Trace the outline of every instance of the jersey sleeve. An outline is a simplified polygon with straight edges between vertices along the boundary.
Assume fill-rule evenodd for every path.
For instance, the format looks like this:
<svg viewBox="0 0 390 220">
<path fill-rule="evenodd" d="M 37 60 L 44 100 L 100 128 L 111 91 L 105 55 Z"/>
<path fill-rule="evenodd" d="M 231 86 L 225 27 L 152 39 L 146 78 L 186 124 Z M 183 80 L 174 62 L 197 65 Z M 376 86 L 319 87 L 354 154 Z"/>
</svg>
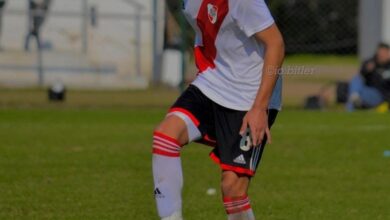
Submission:
<svg viewBox="0 0 390 220">
<path fill-rule="evenodd" d="M 256 33 L 261 31 L 269 27 L 274 24 L 274 20 L 270 12 L 268 7 L 264 1 L 265 0 L 238 0 L 237 3 L 235 12 L 233 16 L 236 22 L 240 29 L 244 32 L 247 37 L 250 37 Z"/>
</svg>

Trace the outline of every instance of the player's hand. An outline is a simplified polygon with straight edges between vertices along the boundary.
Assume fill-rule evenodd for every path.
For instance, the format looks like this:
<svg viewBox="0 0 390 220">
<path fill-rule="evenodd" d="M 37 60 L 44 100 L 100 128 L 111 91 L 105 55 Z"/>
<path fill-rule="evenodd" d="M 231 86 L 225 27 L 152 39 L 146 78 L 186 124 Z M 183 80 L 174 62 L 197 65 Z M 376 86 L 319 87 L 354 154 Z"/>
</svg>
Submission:
<svg viewBox="0 0 390 220">
<path fill-rule="evenodd" d="M 240 130 L 240 134 L 243 135 L 245 134 L 247 128 L 249 127 L 251 135 L 252 141 L 253 146 L 257 147 L 261 144 L 265 136 L 267 137 L 268 143 L 271 143 L 272 137 L 271 139 L 271 135 L 268 124 L 268 115 L 266 110 L 262 109 L 252 108 L 245 116 Z"/>
</svg>

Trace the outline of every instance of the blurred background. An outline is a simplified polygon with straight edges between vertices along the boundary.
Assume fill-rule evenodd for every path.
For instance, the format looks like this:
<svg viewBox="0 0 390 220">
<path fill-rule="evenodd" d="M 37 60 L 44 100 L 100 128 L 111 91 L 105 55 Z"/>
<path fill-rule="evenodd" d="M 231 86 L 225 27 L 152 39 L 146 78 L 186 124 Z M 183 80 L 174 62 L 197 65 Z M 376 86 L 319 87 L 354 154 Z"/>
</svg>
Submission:
<svg viewBox="0 0 390 220">
<path fill-rule="evenodd" d="M 114 0 L 109 2 L 96 0 L 2 0 L 1 16 L 0 55 L 0 88 L 46 88 L 55 84 L 61 84 L 67 88 L 79 90 L 123 90 L 146 89 L 164 86 L 182 89 L 194 78 L 196 71 L 192 54 L 193 32 L 180 13 L 181 9 L 181 0 L 156 1 Z M 336 101 L 342 101 L 337 92 L 342 93 L 344 83 L 359 71 L 361 61 L 373 56 L 377 43 L 390 40 L 389 20 L 386 11 L 390 10 L 388 1 L 347 0 L 343 1 L 269 0 L 268 4 L 285 38 L 287 53 L 285 68 L 288 72 L 284 89 L 285 106 L 304 106 L 310 96 L 320 96 L 324 105 L 333 106 Z"/>
<path fill-rule="evenodd" d="M 154 128 L 183 89 L 194 79 L 196 72 L 192 50 L 194 33 L 181 15 L 182 0 L 0 0 L 0 219 L 156 219 L 151 172 L 151 135 Z M 251 196 L 256 214 L 262 219 L 389 219 L 390 146 L 389 141 L 390 117 L 376 112 L 388 112 L 388 107 L 346 114 L 344 104 L 348 98 L 348 83 L 359 71 L 363 61 L 374 56 L 379 42 L 390 42 L 390 0 L 266 0 L 285 38 L 287 54 L 284 66 L 284 109 L 279 115 L 273 130 L 273 144 L 267 149 L 257 178 L 252 182 Z M 205 194 L 208 188 L 219 188 L 219 175 L 206 175 L 210 172 L 219 173 L 219 168 L 207 159 L 210 149 L 191 145 L 182 154 L 186 185 L 184 189 L 184 212 L 186 219 L 225 219 L 219 191 L 212 197 Z"/>
<path fill-rule="evenodd" d="M 106 88 L 113 89 L 136 88 L 146 88 L 152 71 L 153 35 L 163 31 L 164 10 L 159 9 L 160 16 L 154 16 L 152 2 L 125 0 L 104 1 L 94 0 L 53 0 L 32 1 L 22 0 L 6 1 L 2 10 L 1 65 L 1 85 L 23 87 L 46 86 L 56 81 L 60 81 L 72 88 Z M 33 36 L 27 41 L 27 36 L 34 28 L 38 29 L 41 45 L 39 53 L 36 41 Z M 154 31 L 153 26 L 158 20 L 158 26 Z"/>
</svg>

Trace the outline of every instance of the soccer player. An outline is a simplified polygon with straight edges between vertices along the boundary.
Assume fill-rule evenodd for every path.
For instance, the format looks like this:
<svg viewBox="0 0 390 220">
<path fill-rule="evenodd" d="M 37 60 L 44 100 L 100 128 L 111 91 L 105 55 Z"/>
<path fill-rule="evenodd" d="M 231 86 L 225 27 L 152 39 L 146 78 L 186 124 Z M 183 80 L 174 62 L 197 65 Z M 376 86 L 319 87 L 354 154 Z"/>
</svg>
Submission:
<svg viewBox="0 0 390 220">
<path fill-rule="evenodd" d="M 28 17 L 29 15 L 28 27 L 28 31 L 25 40 L 24 48 L 25 46 L 25 51 L 29 51 L 30 39 L 32 37 L 34 37 L 36 41 L 38 50 L 39 49 L 43 49 L 41 47 L 41 38 L 40 31 L 48 13 L 49 7 L 51 3 L 51 0 L 29 0 L 28 2 L 29 10 Z"/>
<path fill-rule="evenodd" d="M 199 71 L 197 77 L 173 105 L 166 117 L 155 130 L 153 138 L 153 173 L 155 187 L 154 191 L 159 215 L 163 220 L 182 220 L 181 207 L 182 209 L 181 191 L 183 184 L 180 152 L 184 145 L 194 141 L 214 146 L 210 156 L 220 166 L 222 175 L 221 187 L 225 209 L 229 220 L 255 220 L 247 193 L 250 180 L 254 175 L 263 152 L 265 143 L 271 141 L 270 127 L 273 123 L 277 114 L 281 107 L 281 93 L 282 81 L 279 73 L 284 57 L 284 44 L 282 36 L 276 25 L 264 0 L 183 0 L 183 11 L 188 21 L 196 32 L 195 47 L 195 58 L 197 67 Z"/>
</svg>

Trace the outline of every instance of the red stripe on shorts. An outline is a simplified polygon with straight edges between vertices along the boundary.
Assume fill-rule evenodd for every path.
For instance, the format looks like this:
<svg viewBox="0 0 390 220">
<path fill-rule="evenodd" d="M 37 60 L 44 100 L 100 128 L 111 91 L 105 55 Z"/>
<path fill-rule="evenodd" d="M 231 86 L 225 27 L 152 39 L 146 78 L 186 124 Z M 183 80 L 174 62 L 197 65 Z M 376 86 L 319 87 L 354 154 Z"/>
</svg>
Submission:
<svg viewBox="0 0 390 220">
<path fill-rule="evenodd" d="M 221 163 L 220 159 L 212 152 L 210 154 L 210 158 L 221 167 L 222 170 L 227 171 L 232 171 L 236 173 L 250 176 L 254 176 L 255 174 L 255 172 L 249 169 L 234 166 Z"/>
</svg>

